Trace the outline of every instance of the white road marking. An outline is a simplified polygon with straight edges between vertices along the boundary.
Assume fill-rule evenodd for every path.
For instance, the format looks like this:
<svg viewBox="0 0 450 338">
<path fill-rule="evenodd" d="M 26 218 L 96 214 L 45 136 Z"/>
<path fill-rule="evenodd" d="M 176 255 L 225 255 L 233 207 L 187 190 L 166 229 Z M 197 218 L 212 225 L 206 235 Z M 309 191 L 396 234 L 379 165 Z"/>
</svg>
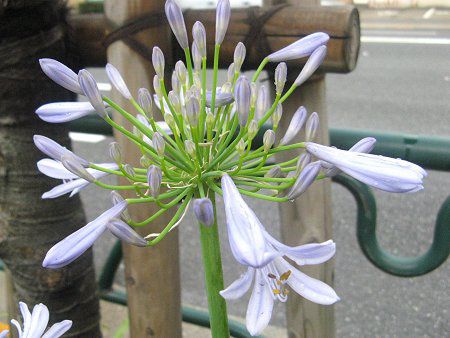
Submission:
<svg viewBox="0 0 450 338">
<path fill-rule="evenodd" d="M 83 133 L 73 132 L 69 132 L 69 136 L 72 140 L 77 142 L 92 143 L 98 143 L 106 139 L 106 137 L 102 135 L 97 134 Z"/>
<path fill-rule="evenodd" d="M 428 9 L 423 15 L 422 18 L 425 19 L 430 19 L 434 14 L 436 10 L 434 9 L 436 8 L 432 8 Z"/>
<path fill-rule="evenodd" d="M 443 45 L 450 45 L 450 38 L 436 38 L 414 37 L 404 37 L 382 36 L 361 36 L 361 42 L 372 43 L 381 43 L 404 44 L 422 44 Z"/>
</svg>

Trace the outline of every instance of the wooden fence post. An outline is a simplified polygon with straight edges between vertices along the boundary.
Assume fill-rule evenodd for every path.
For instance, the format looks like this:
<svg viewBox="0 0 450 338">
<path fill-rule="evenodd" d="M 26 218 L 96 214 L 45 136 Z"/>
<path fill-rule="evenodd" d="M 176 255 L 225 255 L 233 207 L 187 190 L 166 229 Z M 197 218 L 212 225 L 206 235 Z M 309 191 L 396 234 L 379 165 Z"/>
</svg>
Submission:
<svg viewBox="0 0 450 338">
<path fill-rule="evenodd" d="M 329 180 L 314 183 L 310 189 L 294 202 L 280 203 L 281 235 L 284 243 L 292 246 L 314 242 L 322 242 L 332 238 L 331 201 L 331 185 Z M 287 326 L 289 338 L 320 337 L 333 338 L 335 334 L 333 306 L 318 305 L 298 296 L 291 296 L 287 303 Z M 304 105 L 309 113 L 316 111 L 320 118 L 320 128 L 317 141 L 322 144 L 328 144 L 328 128 L 325 98 L 325 74 L 314 75 L 311 80 L 301 86 L 283 105 L 283 115 L 278 132 L 277 138 L 282 137 L 294 113 L 299 106 Z M 333 285 L 334 263 L 332 261 L 325 264 L 301 267 L 302 271 L 312 277 L 320 279 L 330 285 Z M 289 0 L 285 1 L 273 0 L 266 0 L 264 5 L 273 5 L 283 3 L 288 3 L 292 5 L 311 6 L 320 5 L 320 0 Z M 295 156 L 295 152 L 286 152 L 279 156 L 279 161 L 285 161 Z M 297 138 L 304 141 L 304 132 Z"/>
<path fill-rule="evenodd" d="M 162 241 L 157 246 L 150 248 L 140 248 L 127 245 L 123 245 L 125 264 L 125 270 L 130 322 L 131 338 L 158 337 L 165 337 L 176 338 L 181 336 L 180 287 L 179 268 L 178 233 L 175 229 Z M 136 95 L 138 88 L 143 87 L 150 89 L 154 72 L 151 61 L 140 56 L 119 40 L 108 48 L 108 61 L 118 68 L 122 74 L 132 94 Z M 147 13 L 163 12 L 165 0 L 146 1 L 142 0 L 105 0 L 105 14 L 107 19 L 115 24 L 120 25 L 129 20 Z M 134 36 L 137 40 L 150 48 L 157 45 L 163 50 L 167 59 L 171 60 L 170 33 L 165 25 L 149 29 Z M 125 139 L 121 134 L 117 133 L 116 137 L 122 148 L 126 163 L 138 164 L 140 156 L 136 147 Z M 146 218 L 155 211 L 152 205 L 145 204 L 130 209 L 132 217 L 141 220 Z M 161 231 L 160 227 L 167 224 L 173 215 L 170 210 L 149 226 L 142 229 L 145 233 Z M 135 111 L 126 99 L 122 98 L 117 92 L 113 92 L 113 99 L 130 111 Z M 130 126 L 118 114 L 113 117 L 120 124 Z"/>
</svg>

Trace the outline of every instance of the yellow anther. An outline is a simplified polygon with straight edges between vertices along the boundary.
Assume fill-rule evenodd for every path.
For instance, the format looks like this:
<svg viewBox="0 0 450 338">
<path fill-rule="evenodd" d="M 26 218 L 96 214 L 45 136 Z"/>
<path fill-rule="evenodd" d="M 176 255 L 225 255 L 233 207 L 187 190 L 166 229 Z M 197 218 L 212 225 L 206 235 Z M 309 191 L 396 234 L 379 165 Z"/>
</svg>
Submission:
<svg viewBox="0 0 450 338">
<path fill-rule="evenodd" d="M 280 276 L 280 280 L 283 281 L 287 280 L 291 274 L 291 270 L 289 270 L 287 271 Z"/>
<path fill-rule="evenodd" d="M 281 293 L 279 289 L 273 289 L 273 293 L 276 295 L 279 295 Z"/>
</svg>

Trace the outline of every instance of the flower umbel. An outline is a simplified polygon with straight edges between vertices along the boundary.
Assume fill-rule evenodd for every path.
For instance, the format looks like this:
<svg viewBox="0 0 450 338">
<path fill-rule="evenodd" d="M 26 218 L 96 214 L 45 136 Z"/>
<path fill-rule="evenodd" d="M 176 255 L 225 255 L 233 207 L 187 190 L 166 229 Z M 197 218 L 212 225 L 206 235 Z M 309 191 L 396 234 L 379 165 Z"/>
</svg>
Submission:
<svg viewBox="0 0 450 338">
<path fill-rule="evenodd" d="M 213 62 L 212 87 L 207 86 L 207 46 L 205 25 L 198 21 L 192 29 L 193 43 L 191 50 L 182 11 L 174 0 L 167 0 L 165 10 L 171 28 L 184 53 L 185 59 L 176 62 L 169 89 L 164 76 L 168 71 L 162 49 L 153 47 L 152 61 L 156 74 L 153 79 L 153 88 L 142 88 L 136 93 L 131 93 L 120 70 L 109 64 L 106 69 L 111 82 L 133 109 L 127 110 L 109 97 L 101 93 L 93 76 L 84 69 L 77 74 L 56 60 L 41 59 L 41 68 L 53 80 L 65 88 L 84 95 L 89 99 L 89 103 L 67 102 L 46 104 L 35 111 L 40 118 L 51 123 L 67 122 L 94 112 L 140 150 L 139 166 L 126 163 L 118 142 L 111 145 L 110 153 L 114 163 L 98 163 L 84 159 L 45 136 L 36 135 L 34 140 L 37 147 L 50 158 L 38 162 L 39 170 L 48 176 L 63 180 L 62 184 L 45 193 L 42 198 L 54 198 L 67 193 L 74 194 L 89 184 L 113 191 L 113 207 L 51 248 L 44 259 L 43 266 L 50 268 L 60 268 L 70 263 L 83 254 L 106 229 L 125 242 L 137 246 L 154 246 L 180 224 L 192 201 L 195 214 L 200 224 L 208 298 L 217 308 L 211 309 L 211 326 L 214 336 L 228 336 L 225 303 L 218 293 L 223 287 L 215 208 L 215 194 L 224 196 L 231 251 L 238 262 L 249 269 L 244 276 L 221 293 L 227 299 L 238 298 L 248 290 L 254 280 L 254 287 L 247 314 L 247 327 L 252 334 L 260 333 L 269 322 L 274 300 L 286 301 L 289 287 L 307 299 L 322 304 L 331 304 L 339 299 L 329 286 L 305 275 L 284 258 L 292 260 L 298 265 L 323 263 L 334 255 L 335 247 L 333 241 L 290 247 L 282 244 L 268 234 L 255 214 L 245 203 L 241 195 L 273 202 L 286 202 L 300 196 L 316 181 L 332 176 L 341 171 L 371 185 L 387 191 L 410 192 L 420 190 L 425 171 L 409 162 L 360 153 L 372 151 L 374 139 L 364 139 L 348 152 L 312 143 L 320 130 L 317 112 L 309 115 L 305 107 L 299 107 L 284 135 L 279 140 L 276 132 L 283 114 L 283 102 L 319 68 L 326 56 L 329 35 L 320 32 L 309 35 L 265 57 L 251 79 L 246 77 L 241 70 L 246 54 L 245 45 L 238 43 L 224 83 L 218 83 L 218 69 L 221 45 L 225 37 L 231 14 L 229 0 L 220 0 L 217 7 Z M 274 100 L 270 101 L 268 86 L 258 86 L 259 75 L 269 62 L 277 62 L 303 57 L 309 57 L 293 84 L 287 89 L 287 65 L 282 62 L 276 67 Z M 133 229 L 149 224 L 172 208 L 172 217 L 161 231 L 144 235 Z M 151 203 L 158 207 L 147 219 L 136 219 L 126 210 L 129 205 Z M 277 153 L 301 150 L 289 160 L 273 163 Z M 121 178 L 121 184 L 107 184 L 101 180 L 106 174 Z M 131 127 L 122 126 L 110 117 L 111 111 L 122 116 Z M 307 136 L 304 142 L 293 141 L 302 132 Z M 257 144 L 258 136 L 263 135 L 263 144 Z M 162 116 L 165 121 L 157 121 L 155 116 Z M 128 198 L 120 196 L 125 191 Z"/>
</svg>

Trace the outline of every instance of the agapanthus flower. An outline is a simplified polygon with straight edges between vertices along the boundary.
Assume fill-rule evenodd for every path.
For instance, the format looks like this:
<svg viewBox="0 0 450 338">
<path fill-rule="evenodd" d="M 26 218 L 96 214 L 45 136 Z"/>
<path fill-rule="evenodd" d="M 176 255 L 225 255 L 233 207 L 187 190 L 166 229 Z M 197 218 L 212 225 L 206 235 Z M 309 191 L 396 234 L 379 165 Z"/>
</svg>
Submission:
<svg viewBox="0 0 450 338">
<path fill-rule="evenodd" d="M 64 320 L 54 324 L 46 331 L 50 316 L 48 308 L 42 303 L 35 305 L 31 313 L 30 312 L 27 305 L 23 302 L 19 302 L 19 306 L 23 319 L 23 329 L 20 324 L 16 319 L 12 319 L 11 322 L 17 329 L 19 338 L 56 338 L 60 337 L 72 327 L 72 320 Z M 0 333 L 0 337 L 6 337 L 9 331 L 5 330 Z"/>
<path fill-rule="evenodd" d="M 305 144 L 307 151 L 318 158 L 332 164 L 347 174 L 364 183 L 384 191 L 400 193 L 411 192 L 415 192 L 423 189 L 423 179 L 427 174 L 424 169 L 410 162 L 399 159 L 395 159 L 383 156 L 342 150 L 309 142 Z"/>
<path fill-rule="evenodd" d="M 322 243 L 315 243 L 292 247 L 286 246 L 269 235 L 255 214 L 244 201 L 232 180 L 228 175 L 223 175 L 222 180 L 222 186 L 229 240 L 231 249 L 234 256 L 239 263 L 248 267 L 247 272 L 220 293 L 227 300 L 240 298 L 249 290 L 254 280 L 252 295 L 248 305 L 246 317 L 246 325 L 249 332 L 253 335 L 259 334 L 268 324 L 270 320 L 274 302 L 277 299 L 283 302 L 287 300 L 288 290 L 285 285 L 290 286 L 293 290 L 310 301 L 326 305 L 332 304 L 339 300 L 334 290 L 323 282 L 307 276 L 287 261 L 284 257 L 289 258 L 299 265 L 307 265 L 323 263 L 333 257 L 335 252 L 335 244 L 332 240 Z"/>
</svg>

